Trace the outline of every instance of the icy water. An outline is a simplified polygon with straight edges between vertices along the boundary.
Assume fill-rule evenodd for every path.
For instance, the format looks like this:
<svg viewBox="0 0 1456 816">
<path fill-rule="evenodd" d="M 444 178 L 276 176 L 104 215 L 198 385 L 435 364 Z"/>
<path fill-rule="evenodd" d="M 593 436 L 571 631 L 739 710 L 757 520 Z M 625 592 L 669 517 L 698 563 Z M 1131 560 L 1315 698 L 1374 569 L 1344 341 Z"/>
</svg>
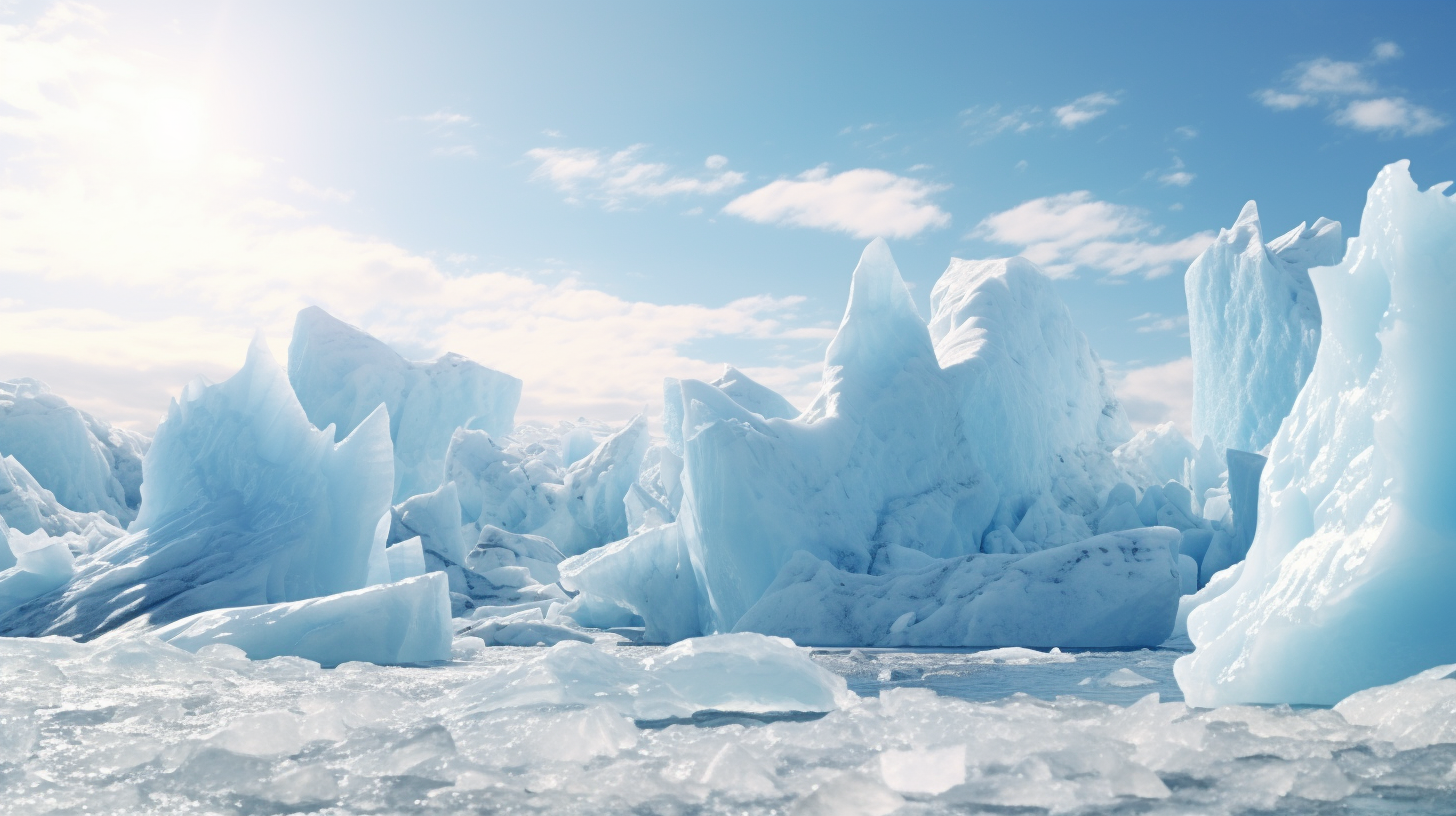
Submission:
<svg viewBox="0 0 1456 816">
<path fill-rule="evenodd" d="M 1040 813 L 1233 814 L 1453 813 L 1456 805 L 1456 681 L 1440 679 L 1394 692 L 1351 714 L 1366 725 L 1352 725 L 1338 710 L 1238 707 L 1201 712 L 1178 703 L 1170 669 L 1179 649 L 1042 654 L 1021 650 L 952 653 L 829 649 L 814 652 L 814 663 L 844 677 L 859 695 L 829 714 L 706 715 L 676 724 L 640 722 L 622 711 L 634 688 L 597 692 L 599 704 L 561 704 L 553 675 L 518 672 L 543 663 L 543 649 L 464 650 L 447 666 L 390 669 L 352 663 L 330 671 L 291 657 L 253 663 L 221 649 L 198 657 L 146 641 L 95 645 L 0 639 L 0 812 L 17 814 L 772 813 L 823 814 Z M 629 662 L 662 650 L 632 646 L 608 651 Z M 522 676 L 506 694 L 500 678 Z"/>
</svg>

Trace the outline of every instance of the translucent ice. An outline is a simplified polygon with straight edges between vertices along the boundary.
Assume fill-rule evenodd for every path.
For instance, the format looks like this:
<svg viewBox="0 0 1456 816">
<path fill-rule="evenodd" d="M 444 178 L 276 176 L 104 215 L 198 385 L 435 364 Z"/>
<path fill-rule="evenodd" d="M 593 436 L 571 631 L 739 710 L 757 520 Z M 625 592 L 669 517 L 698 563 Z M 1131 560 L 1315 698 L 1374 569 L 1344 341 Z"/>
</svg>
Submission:
<svg viewBox="0 0 1456 816">
<path fill-rule="evenodd" d="M 1456 508 L 1449 496 L 1456 479 L 1456 440 L 1449 413 L 1456 400 L 1456 290 L 1451 285 L 1451 258 L 1456 257 L 1456 204 L 1438 188 L 1420 192 L 1402 161 L 1382 169 L 1369 193 L 1358 238 L 1352 239 L 1342 263 L 1310 273 L 1324 313 L 1323 339 L 1313 370 L 1271 445 L 1258 492 L 1258 525 L 1253 544 L 1234 585 L 1191 612 L 1187 626 L 1197 651 L 1177 664 L 1177 677 L 1189 701 L 1202 705 L 1247 702 L 1332 703 L 1357 690 L 1393 681 L 1438 664 L 1456 662 L 1456 630 L 1448 624 L 1456 615 Z"/>
<path fill-rule="evenodd" d="M 755 381 L 732 366 L 725 366 L 724 373 L 716 380 L 711 383 L 741 406 L 766 419 L 771 418 L 793 419 L 801 413 L 779 394 Z"/>
<path fill-rule="evenodd" d="M 1259 452 L 1274 436 L 1314 364 L 1321 333 L 1321 305 L 1310 282 L 1309 268 L 1337 263 L 1344 249 L 1340 224 L 1320 217 L 1311 228 L 1303 224 L 1266 244 L 1255 202 L 1247 202 L 1232 228 L 1225 230 L 1191 265 L 1185 278 L 1194 371 L 1193 438 L 1210 437 L 1218 447 Z"/>
<path fill-rule="evenodd" d="M 456 428 L 482 429 L 498 437 L 511 432 L 521 389 L 521 381 L 451 353 L 427 363 L 412 363 L 372 336 L 331 316 L 315 306 L 299 312 L 288 352 L 288 378 L 310 420 L 320 429 L 333 424 L 336 441 L 345 439 L 381 404 L 387 407 L 395 457 L 394 502 L 436 489 L 443 481 L 446 449 Z"/>
<path fill-rule="evenodd" d="M 141 461 L 150 440 L 141 434 L 111 426 L 67 404 L 65 400 L 49 391 L 45 384 L 32 379 L 21 379 L 0 383 L 0 457 L 12 457 L 66 509 L 80 513 L 99 513 L 113 525 L 125 526 L 134 518 L 140 501 Z"/>
<path fill-rule="evenodd" d="M 233 377 L 215 386 L 196 380 L 172 404 L 144 460 L 141 507 L 131 533 L 76 561 L 74 576 L 62 586 L 0 615 L 0 631 L 12 634 L 61 634 L 89 638 L 120 627 L 139 628 L 164 624 L 206 610 L 308 599 L 365 586 L 377 522 L 387 511 L 393 471 L 386 412 L 381 408 L 370 415 L 341 443 L 311 426 L 282 371 L 259 339 L 249 348 L 246 365 Z"/>
<path fill-rule="evenodd" d="M 451 655 L 452 630 L 446 577 L 441 573 L 431 573 L 392 583 L 300 601 L 212 610 L 181 619 L 154 632 L 157 638 L 191 652 L 215 644 L 226 644 L 240 649 L 255 661 L 284 655 L 300 656 L 329 668 L 352 660 L 384 665 L 420 663 L 448 660 Z"/>
</svg>

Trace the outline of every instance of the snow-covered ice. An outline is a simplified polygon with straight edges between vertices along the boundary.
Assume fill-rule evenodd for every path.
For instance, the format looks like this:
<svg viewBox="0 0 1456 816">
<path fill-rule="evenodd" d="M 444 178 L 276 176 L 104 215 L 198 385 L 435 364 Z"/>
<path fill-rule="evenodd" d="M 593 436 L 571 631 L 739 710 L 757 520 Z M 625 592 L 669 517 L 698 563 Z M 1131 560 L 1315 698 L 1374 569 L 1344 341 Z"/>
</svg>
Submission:
<svg viewBox="0 0 1456 816">
<path fill-rule="evenodd" d="M 1456 661 L 1456 592 L 1456 506 L 1449 495 L 1456 482 L 1456 438 L 1450 418 L 1456 395 L 1456 290 L 1452 287 L 1451 259 L 1456 257 L 1456 202 L 1444 194 L 1445 184 L 1419 191 L 1404 161 L 1382 169 L 1369 193 L 1359 232 L 1340 263 L 1310 273 L 1323 313 L 1323 337 L 1313 370 L 1271 445 L 1259 486 L 1257 533 L 1235 582 L 1189 614 L 1188 631 L 1198 650 L 1178 664 L 1178 679 L 1190 701 L 1207 706 L 1241 702 L 1333 703 L 1358 690 L 1397 680 L 1433 666 Z"/>
<path fill-rule="evenodd" d="M 1255 201 L 1244 205 L 1232 228 L 1220 231 L 1218 238 L 1190 265 L 1185 281 L 1194 372 L 1193 427 L 1195 441 L 1210 437 L 1218 447 L 1258 452 L 1271 441 L 1313 367 L 1320 342 L 1322 299 L 1317 299 L 1308 270 L 1338 262 L 1344 251 L 1340 224 L 1321 217 L 1310 227 L 1304 223 L 1266 244 Z"/>
<path fill-rule="evenodd" d="M 377 339 L 313 306 L 299 312 L 288 351 L 288 377 L 308 417 L 318 429 L 333 425 L 336 441 L 342 441 L 382 404 L 387 408 L 395 457 L 394 502 L 436 489 L 444 479 L 446 449 L 456 428 L 480 429 L 498 437 L 512 432 L 522 381 L 452 353 L 427 363 L 410 362 Z"/>
</svg>

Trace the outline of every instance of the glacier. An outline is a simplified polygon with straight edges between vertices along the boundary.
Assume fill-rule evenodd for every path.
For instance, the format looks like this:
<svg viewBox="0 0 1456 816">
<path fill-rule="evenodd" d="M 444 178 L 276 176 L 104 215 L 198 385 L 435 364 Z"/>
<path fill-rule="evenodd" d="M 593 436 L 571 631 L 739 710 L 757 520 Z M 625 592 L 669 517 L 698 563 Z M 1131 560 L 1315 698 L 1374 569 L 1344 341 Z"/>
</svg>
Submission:
<svg viewBox="0 0 1456 816">
<path fill-rule="evenodd" d="M 144 458 L 140 509 L 127 534 L 75 560 L 73 574 L 62 585 L 0 613 L 0 633 L 15 635 L 64 635 L 86 639 L 117 631 L 140 631 L 209 610 L 302 600 L 362 588 L 368 583 L 372 552 L 382 559 L 384 539 L 375 533 L 389 512 L 393 460 L 385 409 L 375 409 L 347 438 L 336 444 L 331 432 L 316 430 L 308 421 L 285 376 L 260 338 L 250 346 L 245 364 L 233 377 L 214 386 L 195 380 L 172 403 Z"/>
<path fill-rule="evenodd" d="M 498 437 L 512 432 L 522 381 L 452 353 L 427 363 L 410 362 L 378 339 L 337 319 L 315 306 L 299 311 L 288 351 L 288 379 L 310 421 L 320 429 L 333 425 L 336 442 L 345 439 L 382 404 L 387 408 L 395 459 L 393 496 L 395 503 L 438 488 L 444 479 L 446 451 L 456 428 L 480 429 Z"/>
<path fill-rule="evenodd" d="M 1304 223 L 1266 244 L 1256 204 L 1249 200 L 1230 229 L 1221 230 L 1216 240 L 1195 259 L 1184 278 L 1189 320 L 1189 335 L 1194 363 L 1193 432 L 1195 440 L 1211 439 L 1220 449 L 1232 448 L 1252 452 L 1261 451 L 1273 438 L 1314 365 L 1321 334 L 1321 304 L 1311 283 L 1309 269 L 1338 262 L 1344 250 L 1340 223 L 1320 217 L 1311 227 Z"/>
<path fill-rule="evenodd" d="M 953 261 L 932 292 L 932 318 L 920 318 L 884 241 L 867 246 L 852 277 L 848 307 L 826 355 L 822 389 L 809 408 L 795 417 L 767 416 L 738 401 L 725 385 L 673 379 L 665 384 L 664 425 L 668 443 L 658 462 L 675 464 L 670 480 L 642 493 L 682 491 L 675 510 L 661 505 L 656 526 L 643 525 L 632 537 L 573 556 L 560 564 L 562 586 L 620 608 L 643 622 L 649 640 L 669 641 L 704 633 L 735 631 L 745 619 L 771 629 L 788 614 L 777 600 L 772 613 L 750 614 L 768 593 L 803 592 L 787 585 L 822 573 L 804 566 L 812 561 L 850 576 L 924 569 L 943 559 L 960 559 L 965 574 L 947 586 L 984 583 L 976 555 L 1064 548 L 1093 538 L 1088 522 L 1124 474 L 1113 452 L 1133 435 L 1099 363 L 1045 276 L 1026 260 Z M 1170 629 L 1180 587 L 1176 546 L 1147 547 L 1148 565 L 1135 565 L 1134 548 L 1114 546 L 1085 567 L 1097 591 L 1068 594 L 1093 606 L 1080 611 L 1090 621 L 1120 593 L 1159 597 L 1151 607 L 1168 625 L 1127 628 L 1154 643 Z M 882 639 L 915 606 L 909 584 L 885 583 L 874 623 L 822 635 L 838 643 L 846 636 Z M 1065 549 L 1025 563 L 1040 569 L 1031 582 L 1055 581 L 1060 570 L 1087 557 Z M 1080 628 L 1043 635 L 1056 646 L 1080 639 L 1126 644 L 1116 632 L 1102 638 Z M 936 630 L 932 624 L 917 631 L 956 645 L 987 630 Z M 743 401 L 761 407 L 764 398 L 757 394 Z"/>
<path fill-rule="evenodd" d="M 1453 481 L 1456 441 L 1450 430 L 1449 409 L 1456 401 L 1456 332 L 1448 316 L 1456 306 L 1449 261 L 1456 256 L 1456 202 L 1444 194 L 1447 184 L 1419 191 L 1404 161 L 1383 168 L 1367 196 L 1359 232 L 1338 264 L 1310 272 L 1323 315 L 1323 336 L 1311 374 L 1272 441 L 1258 487 L 1257 530 L 1239 573 L 1189 613 L 1186 626 L 1197 651 L 1177 663 L 1177 678 L 1190 702 L 1206 706 L 1253 702 L 1331 704 L 1358 690 L 1388 683 L 1456 659 L 1456 634 L 1447 623 L 1456 611 L 1450 585 L 1456 578 L 1456 512 L 1446 493 Z"/>
</svg>

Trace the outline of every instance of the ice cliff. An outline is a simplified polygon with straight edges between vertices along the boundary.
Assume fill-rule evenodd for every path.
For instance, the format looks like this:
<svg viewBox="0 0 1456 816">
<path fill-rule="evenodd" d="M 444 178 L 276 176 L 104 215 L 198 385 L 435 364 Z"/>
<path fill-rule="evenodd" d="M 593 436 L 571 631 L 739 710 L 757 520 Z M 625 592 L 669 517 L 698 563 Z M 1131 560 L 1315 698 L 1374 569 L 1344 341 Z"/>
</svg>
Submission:
<svg viewBox="0 0 1456 816">
<path fill-rule="evenodd" d="M 379 340 L 335 318 L 315 306 L 299 312 L 288 351 L 288 379 L 310 421 L 318 428 L 334 425 L 336 441 L 342 441 L 382 404 L 389 413 L 389 435 L 394 447 L 395 465 L 393 497 L 396 502 L 437 489 L 444 479 L 446 451 L 456 428 L 480 429 L 499 437 L 511 432 L 521 391 L 520 380 L 450 353 L 428 363 L 411 363 Z"/>
<path fill-rule="evenodd" d="M 1093 537 L 1088 522 L 1122 474 L 1111 454 L 1131 433 L 1096 358 L 1043 275 L 1024 259 L 978 262 L 954 261 L 934 290 L 930 325 L 918 315 L 886 245 L 878 240 L 867 247 L 853 276 L 846 314 L 826 354 L 821 392 L 798 418 L 766 417 L 716 385 L 689 380 L 667 382 L 664 416 L 668 453 L 682 462 L 672 486 L 682 489 L 675 520 L 561 564 L 562 584 L 631 611 L 645 622 L 650 637 L 671 640 L 707 632 L 732 631 L 749 615 L 770 589 L 779 594 L 827 569 L 845 574 L 844 581 L 929 568 L 933 562 L 981 553 L 1022 553 L 1073 544 Z M 1098 552 L 1095 597 L 1104 600 L 1149 577 L 1129 563 L 1135 548 L 1113 547 Z M 881 580 L 893 601 L 878 603 L 875 620 L 860 627 L 867 643 L 903 630 L 909 596 Z M 1177 599 L 1177 553 L 1167 545 L 1144 548 L 1153 584 Z M 1048 570 L 1031 581 L 1050 580 L 1080 557 L 1068 549 L 1044 556 Z M 1068 630 L 1060 646 L 1084 635 Z M 986 585 L 985 577 L 959 579 Z"/>
<path fill-rule="evenodd" d="M 1310 273 L 1323 315 L 1323 338 L 1309 377 L 1272 441 L 1259 484 L 1257 530 L 1246 561 L 1203 591 L 1211 596 L 1189 615 L 1188 629 L 1197 651 L 1177 662 L 1176 675 L 1190 703 L 1207 706 L 1235 703 L 1334 703 L 1351 692 L 1395 680 L 1456 658 L 1456 631 L 1449 623 L 1456 615 L 1456 511 L 1449 494 L 1456 477 L 1456 436 L 1451 431 L 1450 408 L 1456 401 L 1456 292 L 1451 271 L 1456 252 L 1456 202 L 1444 194 L 1449 182 L 1420 192 L 1403 161 L 1382 169 L 1369 193 L 1358 238 L 1352 239 L 1342 262 Z"/>
<path fill-rule="evenodd" d="M 11 635 L 54 634 L 90 638 L 118 629 L 144 629 L 208 610 L 302 600 L 357 589 L 370 584 L 371 560 L 381 560 L 393 476 L 387 412 L 377 407 L 341 442 L 310 424 L 279 366 L 259 339 L 248 351 L 246 364 L 234 377 L 214 386 L 195 380 L 172 404 L 144 459 L 140 510 L 128 534 L 76 560 L 74 574 L 57 587 L 0 612 L 0 633 Z"/>
<path fill-rule="evenodd" d="M 1217 239 L 1190 265 L 1185 281 L 1194 372 L 1193 432 L 1196 442 L 1210 437 L 1218 447 L 1258 452 L 1272 440 L 1315 363 L 1321 332 L 1321 307 L 1310 279 L 1309 268 L 1337 263 L 1344 251 L 1340 224 L 1321 217 L 1311 226 L 1301 225 L 1266 244 L 1255 201 L 1247 202 L 1231 229 L 1221 230 Z"/>
</svg>

